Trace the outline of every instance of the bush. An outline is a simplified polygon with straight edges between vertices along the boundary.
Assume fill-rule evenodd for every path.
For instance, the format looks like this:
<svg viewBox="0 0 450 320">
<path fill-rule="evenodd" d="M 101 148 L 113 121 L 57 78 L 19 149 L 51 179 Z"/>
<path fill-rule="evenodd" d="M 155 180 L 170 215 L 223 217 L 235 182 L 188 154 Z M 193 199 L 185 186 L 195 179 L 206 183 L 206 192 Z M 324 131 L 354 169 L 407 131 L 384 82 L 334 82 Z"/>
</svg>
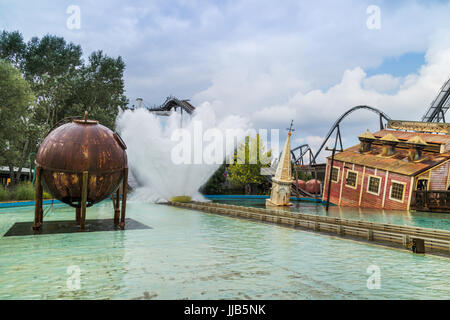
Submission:
<svg viewBox="0 0 450 320">
<path fill-rule="evenodd" d="M 12 192 L 12 196 L 11 199 L 14 200 L 34 200 L 35 192 L 32 184 L 30 183 L 22 183 L 24 184 L 19 184 L 14 192 Z"/>
<path fill-rule="evenodd" d="M 14 201 L 31 200 L 35 200 L 35 189 L 32 183 L 28 182 L 25 182 L 18 185 L 10 190 L 4 188 L 0 186 L 0 201 Z M 43 199 L 54 199 L 48 192 L 43 192 Z"/>
<path fill-rule="evenodd" d="M 0 187 L 0 201 L 5 201 L 9 200 L 9 192 L 6 190 L 1 186 Z"/>
<path fill-rule="evenodd" d="M 53 199 L 53 196 L 50 194 L 44 191 L 43 194 L 43 199 Z"/>
</svg>

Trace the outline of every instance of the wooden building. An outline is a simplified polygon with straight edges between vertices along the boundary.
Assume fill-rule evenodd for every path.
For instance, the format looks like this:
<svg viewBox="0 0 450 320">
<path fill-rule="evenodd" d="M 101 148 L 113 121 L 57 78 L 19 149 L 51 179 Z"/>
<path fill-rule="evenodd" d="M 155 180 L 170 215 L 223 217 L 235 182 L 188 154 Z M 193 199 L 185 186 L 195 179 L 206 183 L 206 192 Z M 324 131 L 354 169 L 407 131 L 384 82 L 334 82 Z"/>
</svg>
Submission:
<svg viewBox="0 0 450 320">
<path fill-rule="evenodd" d="M 326 179 L 324 186 L 323 201 L 327 201 L 328 185 L 331 185 L 330 202 L 336 205 L 369 208 L 407 210 L 411 209 L 435 211 L 450 211 L 449 171 L 450 163 L 450 134 L 416 132 L 385 129 L 372 134 L 368 131 L 359 136 L 360 144 L 349 148 L 335 155 L 331 175 L 331 183 L 329 181 L 330 177 L 331 157 L 327 158 Z"/>
</svg>

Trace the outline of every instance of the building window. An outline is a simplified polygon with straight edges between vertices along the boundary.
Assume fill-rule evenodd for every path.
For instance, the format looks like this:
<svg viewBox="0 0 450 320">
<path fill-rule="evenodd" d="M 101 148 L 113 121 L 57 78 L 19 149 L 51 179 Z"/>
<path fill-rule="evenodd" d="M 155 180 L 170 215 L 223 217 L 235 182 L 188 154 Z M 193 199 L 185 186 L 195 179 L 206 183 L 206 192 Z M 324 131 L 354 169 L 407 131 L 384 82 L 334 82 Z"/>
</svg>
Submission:
<svg viewBox="0 0 450 320">
<path fill-rule="evenodd" d="M 390 195 L 390 199 L 395 200 L 402 202 L 403 202 L 404 192 L 405 188 L 405 184 L 404 183 L 392 182 Z"/>
<path fill-rule="evenodd" d="M 379 195 L 381 178 L 380 177 L 370 176 L 369 177 L 368 185 L 367 190 L 367 192 L 370 193 L 374 194 Z"/>
<path fill-rule="evenodd" d="M 351 170 L 347 171 L 346 186 L 353 187 L 351 188 L 356 188 L 357 182 L 357 172 L 355 171 L 349 171 Z"/>
<path fill-rule="evenodd" d="M 333 167 L 332 169 L 331 176 L 331 180 L 334 182 L 338 182 L 339 178 L 339 174 L 340 168 L 338 167 Z"/>
<path fill-rule="evenodd" d="M 416 189 L 419 190 L 427 190 L 428 180 L 426 179 L 419 179 L 417 182 L 417 184 Z"/>
</svg>

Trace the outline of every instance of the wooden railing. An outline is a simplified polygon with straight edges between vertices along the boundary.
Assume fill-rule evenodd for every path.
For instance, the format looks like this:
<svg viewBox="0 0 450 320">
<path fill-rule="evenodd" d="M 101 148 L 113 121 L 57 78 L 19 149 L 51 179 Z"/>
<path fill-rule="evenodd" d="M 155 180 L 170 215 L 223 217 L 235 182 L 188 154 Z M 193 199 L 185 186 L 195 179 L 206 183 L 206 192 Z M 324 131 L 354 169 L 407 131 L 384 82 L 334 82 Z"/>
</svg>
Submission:
<svg viewBox="0 0 450 320">
<path fill-rule="evenodd" d="M 411 204 L 411 209 L 422 211 L 449 212 L 450 212 L 450 191 L 432 191 L 434 190 L 428 191 L 417 190 L 413 192 Z"/>
</svg>

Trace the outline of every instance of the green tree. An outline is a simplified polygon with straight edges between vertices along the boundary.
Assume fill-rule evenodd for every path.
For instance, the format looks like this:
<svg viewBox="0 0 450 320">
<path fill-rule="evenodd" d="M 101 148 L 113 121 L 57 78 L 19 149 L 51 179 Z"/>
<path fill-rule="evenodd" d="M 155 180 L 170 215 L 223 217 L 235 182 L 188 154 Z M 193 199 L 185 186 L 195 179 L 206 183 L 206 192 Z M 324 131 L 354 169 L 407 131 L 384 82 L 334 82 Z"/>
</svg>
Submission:
<svg viewBox="0 0 450 320">
<path fill-rule="evenodd" d="M 205 194 L 222 194 L 223 192 L 223 184 L 225 183 L 226 179 L 225 173 L 226 171 L 226 165 L 222 164 L 219 168 L 210 178 L 207 182 L 201 189 L 200 191 Z"/>
<path fill-rule="evenodd" d="M 239 146 L 234 156 L 234 162 L 229 167 L 230 179 L 233 184 L 237 186 L 241 186 L 261 184 L 266 180 L 260 173 L 261 168 L 270 166 L 271 151 L 266 152 L 265 147 L 260 138 L 258 133 L 255 138 L 246 137 L 245 142 Z"/>
<path fill-rule="evenodd" d="M 0 159 L 0 163 L 8 164 L 12 186 L 18 182 L 22 169 L 28 157 L 29 150 L 33 148 L 32 139 L 35 133 L 35 126 L 33 122 L 33 106 L 35 99 L 28 82 L 22 77 L 21 72 L 6 61 L 0 59 Z M 14 166 L 18 167 L 17 175 L 14 172 Z"/>
<path fill-rule="evenodd" d="M 35 97 L 33 105 L 28 114 L 23 110 L 17 113 L 24 115 L 19 126 L 17 120 L 12 118 L 7 124 L 2 120 L 3 131 L 8 133 L 7 137 L 3 134 L 0 138 L 1 151 L 7 150 L 6 146 L 14 145 L 9 149 L 8 164 L 11 168 L 15 166 L 21 168 L 31 152 L 35 152 L 39 143 L 51 129 L 63 119 L 74 116 L 82 116 L 87 109 L 90 118 L 99 120 L 103 124 L 114 130 L 116 116 L 120 109 L 127 109 L 128 100 L 124 94 L 124 82 L 123 77 L 125 65 L 121 57 L 115 58 L 108 57 L 101 51 L 94 52 L 89 56 L 87 64 L 83 61 L 81 47 L 70 42 L 66 42 L 64 38 L 51 35 L 46 35 L 41 38 L 33 37 L 27 44 L 19 31 L 8 32 L 4 31 L 0 33 L 0 59 L 7 61 L 20 70 L 19 74 L 27 81 Z M 8 89 L 4 85 L 0 99 L 9 100 Z M 0 156 L 0 165 L 6 164 L 6 153 Z M 19 144 L 23 146 L 20 153 L 18 148 Z M 16 126 L 12 129 L 8 131 L 7 127 Z M 26 96 L 29 91 L 23 91 Z M 4 73 L 3 77 L 9 76 Z M 25 124 L 26 128 L 20 126 Z"/>
<path fill-rule="evenodd" d="M 82 116 L 85 110 L 89 112 L 89 117 L 97 119 L 103 124 L 113 129 L 118 111 L 126 108 L 128 101 L 124 93 L 124 83 L 123 76 L 125 65 L 121 57 L 111 58 L 99 51 L 94 52 L 89 56 L 87 65 L 82 59 L 82 51 L 81 46 L 66 42 L 64 38 L 46 34 L 41 39 L 34 37 L 25 45 L 22 35 L 18 31 L 10 32 L 3 31 L 0 35 L 0 56 L 21 68 L 24 77 L 29 82 L 37 100 L 34 112 L 35 121 L 40 125 L 43 132 L 47 132 L 57 124 L 62 119 L 73 116 Z"/>
<path fill-rule="evenodd" d="M 0 59 L 6 60 L 11 62 L 16 68 L 23 69 L 24 55 L 26 51 L 26 45 L 21 34 L 17 31 L 11 32 L 3 31 L 0 35 Z"/>
<path fill-rule="evenodd" d="M 63 105 L 66 105 L 65 114 L 70 114 L 77 115 L 83 114 L 85 110 L 89 112 L 89 117 L 97 120 L 104 125 L 110 128 L 114 128 L 116 118 L 120 109 L 125 110 L 129 101 L 124 94 L 124 84 L 123 75 L 125 68 L 125 64 L 120 56 L 117 59 L 106 56 L 102 51 L 95 51 L 89 57 L 89 63 L 81 68 L 77 76 L 73 78 L 72 89 L 71 93 L 67 95 Z M 63 118 L 63 113 L 58 118 Z"/>
</svg>

